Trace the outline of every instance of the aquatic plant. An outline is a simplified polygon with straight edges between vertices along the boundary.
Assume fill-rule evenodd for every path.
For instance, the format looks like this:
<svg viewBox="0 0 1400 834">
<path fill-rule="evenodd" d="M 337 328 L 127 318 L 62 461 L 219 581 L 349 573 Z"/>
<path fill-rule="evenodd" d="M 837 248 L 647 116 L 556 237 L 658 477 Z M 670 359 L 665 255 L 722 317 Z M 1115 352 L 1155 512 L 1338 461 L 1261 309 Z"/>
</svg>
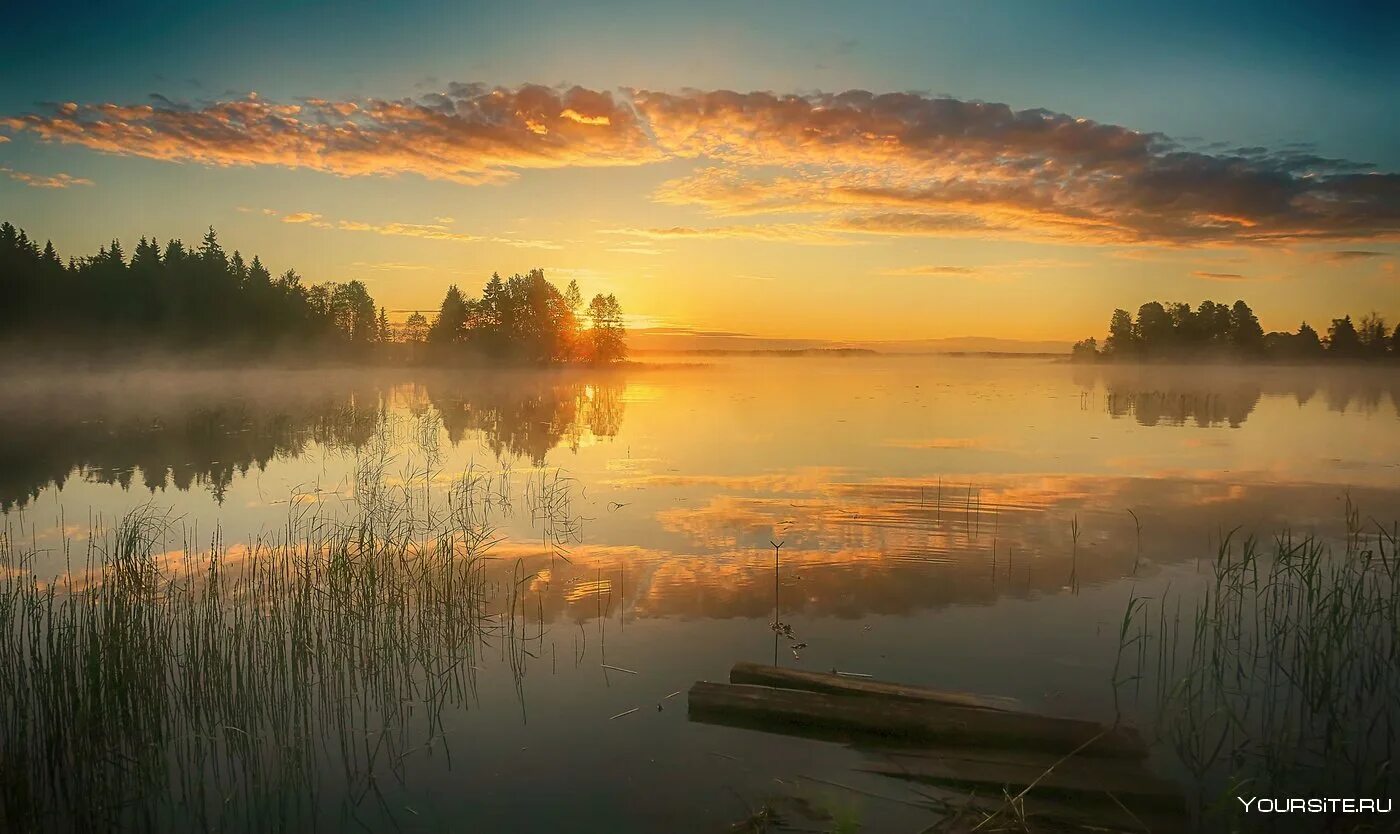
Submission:
<svg viewBox="0 0 1400 834">
<path fill-rule="evenodd" d="M 357 460 L 353 505 L 348 517 L 334 514 L 310 494 L 292 497 L 285 528 L 231 546 L 217 532 L 203 546 L 188 532 L 172 548 L 173 522 L 150 507 L 140 507 L 90 538 L 81 562 L 53 581 L 34 574 L 35 550 L 0 536 L 0 763 L 0 829 L 8 831 L 141 829 L 270 830 L 343 829 L 350 820 L 392 823 L 414 809 L 385 800 L 386 787 L 401 779 L 410 754 L 450 754 L 441 720 L 445 709 L 468 709 L 476 690 L 477 656 L 495 645 L 509 656 L 520 680 L 528 635 L 517 581 L 501 611 L 489 612 L 488 554 L 497 540 L 491 515 L 507 499 L 498 474 L 470 469 L 452 482 L 439 502 L 427 500 L 433 469 L 397 482 L 386 475 L 394 457 L 373 443 Z M 577 530 L 567 514 L 567 479 L 540 474 L 530 495 L 531 510 L 543 523 L 549 548 Z"/>
<path fill-rule="evenodd" d="M 1237 542 L 1234 532 L 1223 536 L 1200 592 L 1171 590 L 1154 600 L 1132 596 L 1121 629 L 1115 688 L 1131 684 L 1156 718 L 1157 736 L 1195 782 L 1201 812 L 1208 816 L 1235 813 L 1234 795 L 1388 797 L 1400 788 L 1393 761 L 1400 738 L 1400 540 L 1396 526 L 1362 525 L 1358 509 L 1347 500 L 1345 540 L 1338 544 L 1285 532 L 1266 544 L 1251 536 Z"/>
</svg>

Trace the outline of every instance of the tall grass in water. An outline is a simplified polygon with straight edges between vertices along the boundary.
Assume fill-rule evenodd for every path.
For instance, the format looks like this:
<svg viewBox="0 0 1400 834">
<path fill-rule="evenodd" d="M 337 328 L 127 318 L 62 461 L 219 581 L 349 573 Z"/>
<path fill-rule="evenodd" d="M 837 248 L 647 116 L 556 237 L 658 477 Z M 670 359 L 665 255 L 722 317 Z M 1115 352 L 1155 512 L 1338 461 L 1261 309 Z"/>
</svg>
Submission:
<svg viewBox="0 0 1400 834">
<path fill-rule="evenodd" d="M 495 478 L 470 471 L 453 482 L 439 503 L 424 500 L 431 476 L 417 486 L 385 477 L 390 456 L 370 454 L 360 461 L 353 509 L 346 518 L 332 516 L 321 505 L 294 501 L 285 528 L 241 546 L 227 547 L 216 534 L 206 547 L 189 542 L 166 552 L 167 520 L 147 509 L 137 510 L 89 543 L 85 567 L 48 583 L 30 573 L 34 555 L 5 536 L 0 545 L 0 830 L 346 830 L 355 824 L 386 828 L 415 811 L 385 798 L 411 754 L 448 756 L 441 719 L 446 707 L 467 707 L 475 692 L 476 657 L 485 647 L 514 639 L 519 631 L 500 613 L 488 615 L 484 564 L 495 538 L 488 508 L 501 502 Z"/>
<path fill-rule="evenodd" d="M 1362 527 L 1357 509 L 1347 500 L 1345 542 L 1337 549 L 1314 537 L 1281 536 L 1266 545 L 1252 537 L 1236 542 L 1233 535 L 1223 537 L 1210 575 L 1194 601 L 1180 590 L 1155 600 L 1131 599 L 1120 637 L 1120 657 L 1130 646 L 1129 671 L 1114 683 L 1136 682 L 1139 694 L 1155 703 L 1158 735 L 1194 780 L 1207 824 L 1240 812 L 1234 797 L 1394 797 L 1400 788 L 1395 759 L 1400 742 L 1400 542 L 1396 527 Z"/>
</svg>

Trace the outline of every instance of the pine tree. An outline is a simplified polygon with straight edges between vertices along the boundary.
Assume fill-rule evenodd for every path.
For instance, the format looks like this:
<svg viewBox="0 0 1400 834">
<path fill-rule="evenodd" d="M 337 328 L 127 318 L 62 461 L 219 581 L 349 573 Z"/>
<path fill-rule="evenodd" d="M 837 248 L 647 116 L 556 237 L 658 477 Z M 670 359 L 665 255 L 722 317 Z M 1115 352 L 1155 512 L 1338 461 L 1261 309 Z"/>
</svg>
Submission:
<svg viewBox="0 0 1400 834">
<path fill-rule="evenodd" d="M 391 328 L 387 317 L 385 308 L 380 305 L 376 326 L 376 337 L 379 342 L 389 342 L 392 338 Z"/>
<path fill-rule="evenodd" d="M 442 303 L 437 317 L 433 323 L 428 335 L 428 341 L 433 344 L 442 345 L 461 344 L 467 337 L 467 305 L 463 296 L 456 284 L 449 286 Z"/>
</svg>

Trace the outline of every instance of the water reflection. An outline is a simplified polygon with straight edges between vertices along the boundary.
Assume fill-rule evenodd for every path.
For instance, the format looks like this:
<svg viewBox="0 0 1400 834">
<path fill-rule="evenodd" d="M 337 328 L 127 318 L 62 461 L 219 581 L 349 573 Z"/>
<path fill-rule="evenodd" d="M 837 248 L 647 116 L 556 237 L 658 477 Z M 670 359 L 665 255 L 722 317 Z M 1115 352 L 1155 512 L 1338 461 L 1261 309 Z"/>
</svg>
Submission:
<svg viewBox="0 0 1400 834">
<path fill-rule="evenodd" d="M 624 408 L 621 383 L 616 377 L 582 381 L 551 376 L 535 377 L 498 376 L 466 389 L 443 386 L 428 386 L 427 397 L 441 419 L 451 443 L 457 444 L 470 434 L 479 433 L 495 456 L 518 456 L 528 459 L 533 466 L 542 466 L 549 451 L 562 444 L 576 451 L 586 435 L 614 437 L 620 429 Z"/>
<path fill-rule="evenodd" d="M 0 511 L 25 505 L 48 487 L 62 488 L 71 478 L 128 489 L 137 485 L 148 491 L 205 489 L 221 503 L 234 479 L 279 459 L 295 459 L 316 452 L 350 451 L 364 446 L 393 411 L 400 411 L 440 421 L 452 445 L 478 438 L 495 458 L 522 457 L 540 466 L 550 450 L 562 444 L 576 450 L 587 437 L 613 437 L 619 430 L 623 416 L 622 382 L 615 377 L 588 378 L 522 373 L 461 381 L 443 377 L 410 384 L 391 379 L 271 377 L 232 380 L 200 375 L 120 383 L 114 381 L 29 387 L 0 410 Z"/>
<path fill-rule="evenodd" d="M 290 815 L 336 830 L 354 826 L 443 829 L 469 818 L 484 830 L 561 829 L 581 818 L 618 818 L 616 830 L 664 830 L 679 808 L 719 830 L 710 805 L 733 781 L 748 788 L 813 765 L 813 749 L 696 731 L 666 697 L 743 659 L 772 661 L 774 603 L 807 647 L 781 659 L 807 669 L 854 668 L 877 677 L 1020 697 L 1032 706 L 1099 719 L 1124 598 L 1197 576 L 1224 537 L 1296 531 L 1334 540 L 1344 535 L 1343 505 L 1348 495 L 1368 519 L 1393 520 L 1400 501 L 1395 375 L 1374 369 L 1354 379 L 1272 369 L 1082 368 L 1036 361 L 785 360 L 603 376 L 550 374 L 401 377 L 376 372 L 179 377 L 28 387 L 0 403 L 0 500 L 25 507 L 4 519 L 0 540 L 40 550 L 35 575 L 54 576 L 90 509 L 111 520 L 158 491 L 154 507 L 201 532 L 187 538 L 206 553 L 213 533 L 228 559 L 247 560 L 268 537 L 295 526 L 334 531 L 367 502 L 400 502 L 414 522 L 380 525 L 410 552 L 435 553 L 430 529 L 463 511 L 462 473 L 474 473 L 488 547 L 467 585 L 418 579 L 359 585 L 378 571 L 342 573 L 351 600 L 311 612 L 351 635 L 332 650 L 360 703 L 297 678 L 286 685 L 325 699 L 284 745 L 276 725 L 250 747 L 225 719 L 204 728 L 216 745 L 237 746 L 237 781 L 257 792 L 269 786 L 246 773 L 288 774 Z M 434 593 L 433 587 L 468 589 L 480 628 L 472 641 L 438 651 L 462 611 L 392 604 L 398 592 Z M 230 811 L 226 827 L 276 827 L 280 806 L 254 804 L 247 820 Z M 566 797 L 557 807 L 531 806 L 524 825 L 519 800 L 544 782 Z M 161 559 L 184 556 L 179 540 L 162 546 Z M 771 541 L 784 541 L 775 586 Z M 741 766 L 710 752 L 745 753 Z M 281 667 L 263 671 L 281 692 Z M 296 778 L 323 792 L 308 800 Z M 258 653 L 232 652 L 233 667 Z M 764 757 L 792 755 L 790 768 Z M 347 552 L 364 553 L 357 532 Z"/>
<path fill-rule="evenodd" d="M 990 605 L 1003 598 L 1028 599 L 1100 585 L 1131 576 L 1150 578 L 1167 566 L 1211 561 L 1223 537 L 1268 536 L 1285 531 L 1340 542 L 1346 533 L 1341 506 L 1347 494 L 1373 518 L 1400 503 L 1400 488 L 1375 486 L 1343 490 L 1329 484 L 1241 484 L 1205 477 L 1115 478 L 1048 476 L 1034 478 L 986 476 L 979 486 L 945 487 L 945 502 L 940 508 L 933 497 L 938 483 L 914 480 L 827 484 L 807 495 L 719 495 L 696 507 L 667 509 L 656 513 L 660 546 L 583 545 L 569 551 L 569 563 L 553 560 L 531 545 L 506 545 L 499 553 L 523 560 L 531 572 L 529 617 L 587 623 L 599 616 L 598 595 L 636 617 L 696 619 L 772 618 L 772 539 L 782 539 L 781 576 L 784 611 L 815 617 L 859 618 L 874 615 L 906 615 L 956 604 Z"/>
<path fill-rule="evenodd" d="M 1369 415 L 1385 407 L 1387 398 L 1400 416 L 1400 375 L 1388 369 L 1260 366 L 1244 369 L 1237 366 L 1203 366 L 1075 365 L 1074 378 L 1088 392 L 1101 392 L 1103 406 L 1113 417 L 1134 417 L 1141 426 L 1194 424 L 1199 427 L 1226 425 L 1238 428 L 1254 412 L 1263 397 L 1290 397 L 1300 406 L 1306 405 L 1320 394 L 1327 410 L 1342 413 L 1352 410 Z"/>
</svg>

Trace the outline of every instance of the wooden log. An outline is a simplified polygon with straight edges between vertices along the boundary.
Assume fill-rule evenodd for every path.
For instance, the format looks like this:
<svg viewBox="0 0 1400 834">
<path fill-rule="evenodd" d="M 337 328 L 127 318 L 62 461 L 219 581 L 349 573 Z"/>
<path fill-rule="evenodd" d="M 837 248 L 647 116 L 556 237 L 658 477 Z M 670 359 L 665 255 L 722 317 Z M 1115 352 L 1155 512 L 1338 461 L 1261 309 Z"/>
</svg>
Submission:
<svg viewBox="0 0 1400 834">
<path fill-rule="evenodd" d="M 972 747 L 1007 746 L 1067 753 L 1083 746 L 1082 754 L 1145 758 L 1146 748 L 1136 731 L 1125 727 L 1108 728 L 1091 722 L 940 703 L 908 703 L 887 699 L 854 697 L 750 685 L 701 682 L 694 684 L 688 694 L 691 717 L 735 716 L 744 727 L 759 723 L 763 729 L 775 726 L 822 727 L 850 733 L 896 739 L 906 742 L 929 742 Z"/>
<path fill-rule="evenodd" d="M 1112 803 L 1109 794 L 1133 809 L 1146 808 L 1185 813 L 1183 795 L 1177 785 L 1152 775 L 1138 762 L 1074 756 L 1067 758 L 1053 754 L 1011 750 L 940 748 L 917 751 L 896 750 L 868 751 L 873 761 L 861 770 L 886 776 L 931 784 L 970 787 L 994 787 L 998 795 L 1003 788 L 1013 796 L 1033 784 L 1031 795 L 1061 797 Z"/>
<path fill-rule="evenodd" d="M 935 703 L 1009 712 L 1018 708 L 1016 699 L 984 696 L 967 693 L 937 690 L 867 679 L 850 678 L 834 674 L 821 673 L 743 662 L 734 665 L 730 673 L 730 683 L 759 685 L 792 690 L 800 690 L 858 697 L 874 697 L 919 703 Z"/>
<path fill-rule="evenodd" d="M 977 822 L 971 822 L 964 828 L 952 828 L 956 832 L 988 831 L 1083 832 L 1131 832 L 1135 834 L 1156 834 L 1191 830 L 1189 815 L 1181 813 L 1126 808 L 1110 803 L 1089 803 L 1081 800 L 1039 795 L 1033 792 L 1021 802 L 1027 825 L 1021 828 L 1017 822 L 1018 814 L 1006 808 L 1005 800 L 998 797 L 975 796 L 963 800 L 968 807 L 989 814 L 1002 811 L 996 820 L 980 829 L 976 828 Z M 972 820 L 978 820 L 982 817 L 974 812 Z"/>
</svg>

